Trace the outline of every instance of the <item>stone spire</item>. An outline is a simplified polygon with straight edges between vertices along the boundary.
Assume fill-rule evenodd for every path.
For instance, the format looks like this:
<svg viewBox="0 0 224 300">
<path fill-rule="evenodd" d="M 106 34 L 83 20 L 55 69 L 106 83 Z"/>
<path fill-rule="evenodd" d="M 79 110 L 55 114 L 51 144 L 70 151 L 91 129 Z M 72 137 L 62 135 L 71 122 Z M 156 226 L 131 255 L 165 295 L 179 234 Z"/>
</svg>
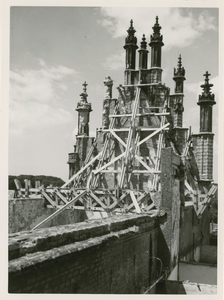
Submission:
<svg viewBox="0 0 224 300">
<path fill-rule="evenodd" d="M 182 62 L 181 55 L 179 55 L 178 60 L 177 68 L 174 68 L 174 75 L 173 80 L 174 80 L 176 84 L 175 85 L 175 93 L 183 93 L 183 83 L 185 79 L 186 81 L 185 74 L 185 70 L 183 66 L 182 68 Z"/>
<path fill-rule="evenodd" d="M 149 45 L 151 48 L 151 67 L 161 67 L 161 49 L 164 44 L 163 41 L 163 37 L 160 33 L 161 27 L 158 22 L 158 16 L 156 16 L 156 22 L 152 28 L 153 29 L 153 33 L 150 37 L 150 41 Z"/>
<path fill-rule="evenodd" d="M 81 96 L 81 100 L 78 102 L 76 110 L 78 111 L 78 132 L 77 136 L 89 136 L 89 113 L 92 111 L 91 104 L 92 103 L 88 103 L 87 98 L 88 97 L 87 90 L 87 85 L 86 80 L 83 84 L 83 92 L 79 95 Z"/>
<path fill-rule="evenodd" d="M 148 55 L 147 44 L 145 36 L 145 34 L 143 34 L 142 40 L 140 44 L 140 50 L 138 51 L 139 53 L 139 69 L 147 69 Z"/>
<path fill-rule="evenodd" d="M 205 83 L 201 85 L 201 87 L 203 90 L 201 95 L 199 95 L 199 100 L 197 103 L 200 107 L 200 132 L 212 132 L 212 106 L 217 103 L 214 100 L 214 94 L 211 93 L 211 87 L 214 85 L 209 83 L 209 77 L 210 75 L 207 70 L 206 73 L 202 76 L 205 76 Z"/>
<path fill-rule="evenodd" d="M 124 48 L 126 51 L 126 69 L 135 69 L 136 51 L 137 47 L 138 49 L 137 43 L 137 39 L 135 36 L 135 32 L 136 32 L 133 26 L 133 20 L 131 20 L 129 29 L 127 30 L 128 34 L 128 35 L 125 39 L 125 43 Z"/>
</svg>

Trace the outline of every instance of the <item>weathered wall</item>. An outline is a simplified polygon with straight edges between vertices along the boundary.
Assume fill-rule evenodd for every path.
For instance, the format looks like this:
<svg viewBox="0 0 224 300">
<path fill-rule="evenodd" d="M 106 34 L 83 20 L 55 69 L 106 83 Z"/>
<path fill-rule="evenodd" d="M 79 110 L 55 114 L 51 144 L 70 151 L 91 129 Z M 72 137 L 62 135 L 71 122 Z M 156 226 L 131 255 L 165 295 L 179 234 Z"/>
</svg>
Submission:
<svg viewBox="0 0 224 300">
<path fill-rule="evenodd" d="M 178 261 L 179 249 L 179 241 L 180 219 L 181 195 L 181 185 L 183 184 L 180 180 L 180 160 L 178 156 L 174 154 L 171 148 L 162 149 L 161 162 L 161 175 L 162 195 L 162 201 L 160 211 L 166 214 L 167 218 L 163 224 L 161 224 L 159 234 L 159 239 L 158 244 L 160 245 L 158 251 L 158 256 L 162 259 L 164 267 L 168 269 L 170 274 L 175 267 Z"/>
<path fill-rule="evenodd" d="M 200 180 L 208 180 L 212 181 L 213 179 L 213 144 L 214 134 L 212 133 L 206 132 L 208 133 L 204 133 L 200 132 L 202 133 L 192 135 L 193 139 L 193 141 L 194 155 L 197 166 L 199 172 Z"/>
<path fill-rule="evenodd" d="M 24 230 L 29 230 L 31 229 L 53 213 L 57 209 L 47 206 L 45 200 L 41 198 L 35 198 L 37 199 L 31 198 L 27 199 L 23 199 L 9 200 L 9 218 L 8 229 L 9 233 L 17 232 Z M 66 224 L 71 224 L 83 221 L 87 219 L 86 214 L 84 210 L 75 210 L 67 209 L 54 218 L 43 225 L 43 227 L 48 227 Z"/>
<path fill-rule="evenodd" d="M 201 218 L 199 219 L 197 218 L 193 204 L 190 204 L 184 208 L 184 219 L 182 223 L 181 229 L 180 240 L 180 259 L 190 261 L 200 261 L 200 246 L 209 244 L 209 238 L 210 234 L 209 227 L 209 212 L 207 207 L 205 210 Z"/>
<path fill-rule="evenodd" d="M 121 216 L 69 225 L 54 227 L 50 229 L 40 229 L 33 232 L 18 233 L 10 236 L 9 241 L 9 293 L 100 293 L 126 294 L 139 293 L 144 287 L 148 287 L 155 279 L 157 275 L 157 266 L 156 261 L 149 258 L 156 257 L 157 241 L 157 226 L 155 219 L 151 218 L 147 215 L 126 215 Z"/>
<path fill-rule="evenodd" d="M 213 264 L 217 264 L 217 246 L 206 245 L 202 245 L 200 251 L 200 262 Z"/>
</svg>

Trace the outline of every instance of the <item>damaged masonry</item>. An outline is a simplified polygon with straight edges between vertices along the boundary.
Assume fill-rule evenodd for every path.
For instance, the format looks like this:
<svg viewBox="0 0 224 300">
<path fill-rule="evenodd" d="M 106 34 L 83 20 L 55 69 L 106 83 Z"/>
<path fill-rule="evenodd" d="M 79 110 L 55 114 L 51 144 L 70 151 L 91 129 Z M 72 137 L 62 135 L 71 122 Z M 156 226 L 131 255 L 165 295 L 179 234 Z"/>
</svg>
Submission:
<svg viewBox="0 0 224 300">
<path fill-rule="evenodd" d="M 162 82 L 162 49 L 164 45 L 158 18 L 157 16 L 149 42 L 150 52 L 147 48 L 147 43 L 144 33 L 139 48 L 132 19 L 128 28 L 124 48 L 126 53 L 124 77 L 124 83 L 117 86 L 118 98 L 113 98 L 113 81 L 109 75 L 104 80 L 104 99 L 102 99 L 102 128 L 96 130 L 96 138 L 89 137 L 89 122 L 92 106 L 88 101 L 87 83 L 84 82 L 80 100 L 77 105 L 78 119 L 78 132 L 73 152 L 68 155 L 69 179 L 61 188 L 44 188 L 37 185 L 32 189 L 26 181 L 26 189 L 22 189 L 20 183 L 16 181 L 19 198 L 40 194 L 49 205 L 54 208 L 54 212 L 37 222 L 28 232 L 12 233 L 9 239 L 9 291 L 13 293 L 23 292 L 42 293 L 70 293 L 127 294 L 186 293 L 187 287 L 180 283 L 184 263 L 206 263 L 209 255 L 212 266 L 216 263 L 215 258 L 211 262 L 211 252 L 215 250 L 209 246 L 210 233 L 209 206 L 211 198 L 217 191 L 217 184 L 213 184 L 213 155 L 212 106 L 216 104 L 208 72 L 204 73 L 205 81 L 201 86 L 202 90 L 197 103 L 200 107 L 200 133 L 192 134 L 190 129 L 183 127 L 185 70 L 180 55 L 173 73 L 174 93 Z M 86 221 L 76 223 L 68 220 L 65 225 L 50 227 L 50 222 L 69 210 L 74 214 L 81 211 L 85 212 Z M 139 58 L 139 68 L 135 69 L 137 49 Z M 151 65 L 148 69 L 148 57 L 151 52 Z"/>
</svg>

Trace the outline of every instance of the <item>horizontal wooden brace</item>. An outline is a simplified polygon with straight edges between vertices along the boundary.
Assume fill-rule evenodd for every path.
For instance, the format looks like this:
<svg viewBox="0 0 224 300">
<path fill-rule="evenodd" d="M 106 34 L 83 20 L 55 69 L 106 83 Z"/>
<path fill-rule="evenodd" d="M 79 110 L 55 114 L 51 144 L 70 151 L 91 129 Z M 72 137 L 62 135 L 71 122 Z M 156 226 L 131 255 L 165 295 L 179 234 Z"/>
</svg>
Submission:
<svg viewBox="0 0 224 300">
<path fill-rule="evenodd" d="M 121 88 L 124 87 L 137 87 L 152 86 L 162 86 L 160 87 L 164 86 L 160 83 L 148 83 L 146 84 L 134 84 L 122 85 Z"/>
<path fill-rule="evenodd" d="M 161 171 L 145 170 L 133 170 L 130 172 L 136 174 L 140 173 L 138 174 L 144 173 L 142 174 L 146 173 L 150 173 L 159 174 L 161 173 Z M 120 170 L 102 170 L 101 173 L 119 173 L 122 171 Z"/>
<path fill-rule="evenodd" d="M 153 116 L 165 116 L 170 115 L 169 111 L 167 114 L 167 112 L 165 113 L 150 113 L 136 114 L 136 117 Z M 133 115 L 131 114 L 124 114 L 120 115 L 109 115 L 109 118 L 113 118 L 126 117 L 130 117 Z M 150 107 L 148 108 L 147 106 L 147 109 L 151 109 Z M 163 108 L 162 106 L 161 108 Z"/>
<path fill-rule="evenodd" d="M 115 128 L 111 129 L 101 129 L 97 131 L 108 132 L 112 131 L 117 132 L 128 132 L 129 130 L 129 128 Z M 135 130 L 138 131 L 156 131 L 161 129 L 161 128 L 160 128 L 156 127 L 158 128 L 149 127 L 145 128 L 147 127 L 142 128 L 144 127 L 136 127 Z M 164 128 L 163 127 L 162 130 L 168 130 L 170 129 Z"/>
</svg>

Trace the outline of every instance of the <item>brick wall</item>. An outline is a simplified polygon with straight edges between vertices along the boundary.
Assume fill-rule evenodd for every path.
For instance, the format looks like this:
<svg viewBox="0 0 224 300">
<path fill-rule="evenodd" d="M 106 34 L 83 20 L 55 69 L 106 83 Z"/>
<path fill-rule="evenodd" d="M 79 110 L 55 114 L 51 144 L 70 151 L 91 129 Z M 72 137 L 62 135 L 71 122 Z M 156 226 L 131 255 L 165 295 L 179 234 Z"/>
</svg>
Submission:
<svg viewBox="0 0 224 300">
<path fill-rule="evenodd" d="M 34 232 L 28 232 L 11 235 L 9 239 L 9 293 L 100 293 L 127 294 L 140 293 L 142 289 L 147 288 L 155 279 L 157 275 L 157 269 L 156 260 L 150 260 L 150 257 L 156 257 L 157 241 L 157 226 L 154 219 L 146 215 L 127 215 L 80 223 L 73 225 L 67 225 L 38 230 Z"/>
<path fill-rule="evenodd" d="M 202 245 L 200 251 L 200 262 L 212 264 L 217 264 L 217 246 L 206 245 Z"/>
<path fill-rule="evenodd" d="M 184 212 L 184 219 L 182 223 L 181 229 L 180 240 L 180 256 L 181 260 L 193 261 L 194 260 L 200 261 L 200 247 L 204 245 L 209 245 L 209 238 L 210 234 L 209 229 L 209 212 L 207 207 L 200 219 L 197 218 L 193 204 L 185 207 Z M 199 253 L 197 253 L 197 249 L 199 246 Z"/>
<path fill-rule="evenodd" d="M 42 221 L 56 211 L 56 208 L 48 207 L 45 200 L 41 198 L 30 198 L 28 199 L 23 199 L 9 200 L 9 207 L 8 216 L 9 214 L 8 232 L 12 233 L 24 230 L 29 230 L 31 229 Z M 67 209 L 54 218 L 42 226 L 48 227 L 66 224 L 70 224 L 84 221 L 87 217 L 84 210 L 75 210 Z"/>
<path fill-rule="evenodd" d="M 180 158 L 174 154 L 171 148 L 163 148 L 161 155 L 161 173 L 162 195 L 162 199 L 160 211 L 168 216 L 161 225 L 158 236 L 158 242 L 159 246 L 158 251 L 158 255 L 163 261 L 164 267 L 168 269 L 170 274 L 178 262 L 179 248 L 180 221 L 181 194 L 181 186 L 183 183 L 180 179 Z"/>
<path fill-rule="evenodd" d="M 211 180 L 212 182 L 213 176 L 213 144 L 214 134 L 212 133 L 199 133 L 201 134 L 196 134 L 192 135 L 193 139 L 194 155 L 197 166 L 199 172 L 200 180 Z"/>
</svg>

